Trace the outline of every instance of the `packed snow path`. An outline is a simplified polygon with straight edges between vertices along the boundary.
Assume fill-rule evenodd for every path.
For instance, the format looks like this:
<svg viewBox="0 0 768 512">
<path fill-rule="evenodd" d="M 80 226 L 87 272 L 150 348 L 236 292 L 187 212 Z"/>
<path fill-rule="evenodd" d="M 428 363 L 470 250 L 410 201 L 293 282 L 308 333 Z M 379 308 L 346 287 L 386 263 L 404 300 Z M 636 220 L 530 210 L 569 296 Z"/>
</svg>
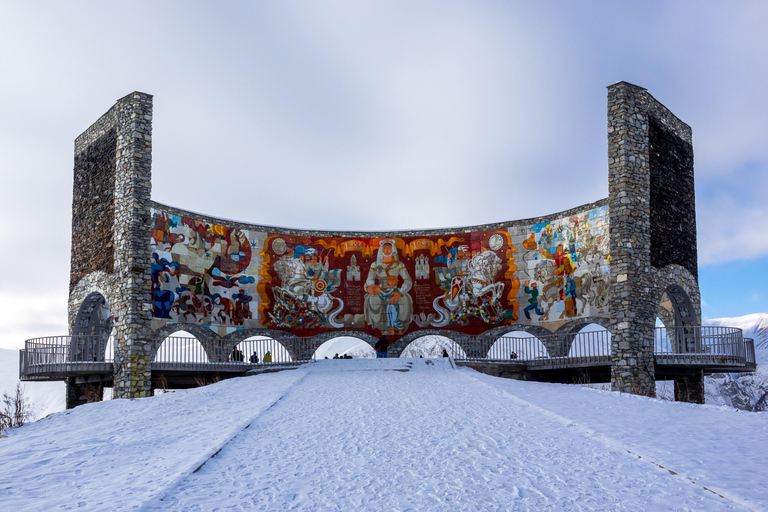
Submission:
<svg viewBox="0 0 768 512">
<path fill-rule="evenodd" d="M 628 453 L 625 449 L 585 437 L 583 431 L 496 388 L 482 385 L 466 370 L 437 378 L 435 372 L 448 372 L 447 361 L 416 361 L 406 375 L 379 361 L 376 376 L 367 371 L 339 371 L 346 362 L 319 364 L 300 386 L 293 389 L 227 445 L 224 449 L 162 500 L 172 510 L 224 510 L 234 506 L 246 510 L 473 510 L 546 509 L 629 510 L 677 508 L 704 509 L 726 509 L 733 504 Z"/>
<path fill-rule="evenodd" d="M 33 510 L 376 510 L 765 510 L 768 504 L 761 480 L 768 468 L 768 457 L 760 442 L 768 429 L 768 414 L 737 412 L 723 408 L 672 403 L 569 386 L 495 379 L 467 369 L 454 370 L 448 360 L 414 360 L 322 361 L 299 370 L 235 379 L 211 386 L 147 399 L 86 405 L 11 432 L 8 438 L 0 439 L 0 459 L 5 474 L 0 478 L 0 509 Z"/>
</svg>

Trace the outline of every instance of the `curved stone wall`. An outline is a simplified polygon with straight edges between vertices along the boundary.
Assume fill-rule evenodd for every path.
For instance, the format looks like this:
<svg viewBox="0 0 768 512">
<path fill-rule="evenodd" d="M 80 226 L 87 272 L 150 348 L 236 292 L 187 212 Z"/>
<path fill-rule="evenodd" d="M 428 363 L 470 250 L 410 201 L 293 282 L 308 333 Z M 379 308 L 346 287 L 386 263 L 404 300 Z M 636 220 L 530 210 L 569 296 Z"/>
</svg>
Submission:
<svg viewBox="0 0 768 512">
<path fill-rule="evenodd" d="M 541 218 L 454 229 L 389 232 L 323 232 L 270 227 L 227 221 L 155 203 L 151 207 L 152 291 L 152 329 L 166 331 L 171 324 L 203 325 L 222 338 L 239 330 L 268 329 L 289 332 L 301 338 L 344 331 L 364 332 L 374 336 L 385 334 L 396 339 L 421 330 L 458 330 L 470 336 L 513 324 L 536 324 L 551 332 L 578 318 L 608 317 L 609 262 L 608 247 L 608 208 L 605 200 Z"/>
</svg>

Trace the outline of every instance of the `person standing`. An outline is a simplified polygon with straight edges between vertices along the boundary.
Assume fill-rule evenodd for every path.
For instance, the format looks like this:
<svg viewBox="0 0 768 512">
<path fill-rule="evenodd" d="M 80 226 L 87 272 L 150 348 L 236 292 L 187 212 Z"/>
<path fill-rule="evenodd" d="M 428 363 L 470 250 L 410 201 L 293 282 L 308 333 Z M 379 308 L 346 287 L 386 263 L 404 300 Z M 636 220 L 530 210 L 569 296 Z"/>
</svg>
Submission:
<svg viewBox="0 0 768 512">
<path fill-rule="evenodd" d="M 400 261 L 394 238 L 379 241 L 380 247 L 377 253 L 376 262 L 371 264 L 365 283 L 364 316 L 366 324 L 383 333 L 390 332 L 394 323 L 399 333 L 406 332 L 413 317 L 413 302 L 409 292 L 412 287 L 413 283 L 404 263 Z M 402 279 L 402 285 L 396 286 L 396 290 L 390 290 L 392 283 L 399 283 Z M 392 305 L 393 308 L 387 309 L 387 305 Z M 382 290 L 385 294 L 381 295 Z"/>
<path fill-rule="evenodd" d="M 384 334 L 378 341 L 375 346 L 376 356 L 378 358 L 387 358 L 387 353 L 389 342 Z"/>
</svg>

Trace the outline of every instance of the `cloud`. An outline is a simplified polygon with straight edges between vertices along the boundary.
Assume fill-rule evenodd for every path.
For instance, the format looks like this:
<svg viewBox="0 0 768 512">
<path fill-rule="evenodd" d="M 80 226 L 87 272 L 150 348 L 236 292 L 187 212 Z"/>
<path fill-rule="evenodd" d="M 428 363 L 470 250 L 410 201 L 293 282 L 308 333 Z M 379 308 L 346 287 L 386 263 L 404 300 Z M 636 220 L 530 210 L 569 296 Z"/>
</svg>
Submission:
<svg viewBox="0 0 768 512">
<path fill-rule="evenodd" d="M 34 290 L 18 289 L 12 292 L 6 291 L 0 291 L 0 305 L 2 305 L 2 321 L 0 325 L 0 348 L 13 349 L 20 349 L 24 347 L 24 341 L 30 338 L 63 335 L 67 335 L 67 301 L 66 290 L 56 289 L 45 290 L 41 293 Z"/>
<path fill-rule="evenodd" d="M 766 177 L 768 165 L 765 49 L 768 45 L 768 4 L 762 1 L 698 4 L 669 1 L 645 2 L 643 10 L 629 2 L 418 2 L 337 2 L 273 3 L 134 2 L 131 11 L 142 13 L 140 24 L 125 16 L 125 5 L 99 2 L 71 4 L 8 4 L 0 18 L 0 118 L 0 161 L 5 185 L 0 189 L 0 217 L 7 242 L 0 256 L 0 312 L 19 338 L 41 335 L 27 323 L 53 314 L 53 324 L 66 323 L 73 140 L 122 96 L 137 89 L 156 95 L 153 128 L 153 199 L 172 205 L 247 222 L 308 228 L 371 230 L 469 225 L 545 215 L 607 197 L 606 86 L 622 79 L 642 86 L 694 128 L 700 264 L 758 257 L 768 249 L 757 228 L 768 221 Z M 36 315 L 16 306 L 18 297 L 35 305 Z"/>
</svg>

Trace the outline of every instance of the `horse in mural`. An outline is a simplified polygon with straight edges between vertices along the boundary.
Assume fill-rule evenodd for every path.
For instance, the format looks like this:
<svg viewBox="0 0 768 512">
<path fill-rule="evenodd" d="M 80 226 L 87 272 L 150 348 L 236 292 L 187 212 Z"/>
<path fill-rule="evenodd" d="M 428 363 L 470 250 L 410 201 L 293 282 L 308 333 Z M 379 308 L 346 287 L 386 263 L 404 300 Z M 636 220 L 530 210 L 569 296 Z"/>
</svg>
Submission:
<svg viewBox="0 0 768 512">
<path fill-rule="evenodd" d="M 280 277 L 281 285 L 272 287 L 275 303 L 273 310 L 269 315 L 272 321 L 279 327 L 289 327 L 301 324 L 314 322 L 336 328 L 344 327 L 343 323 L 336 320 L 337 315 L 343 310 L 344 303 L 340 298 L 330 295 L 338 286 L 340 281 L 338 269 L 325 271 L 321 276 L 314 275 L 312 279 L 307 276 L 305 263 L 297 258 L 284 257 L 274 263 L 273 267 Z M 337 301 L 339 305 L 333 310 L 333 306 Z"/>
<path fill-rule="evenodd" d="M 472 257 L 467 267 L 468 272 L 467 276 L 457 276 L 453 278 L 450 285 L 444 294 L 433 301 L 433 306 L 437 314 L 426 315 L 422 313 L 413 320 L 421 327 L 431 326 L 436 327 L 443 327 L 471 316 L 477 316 L 487 323 L 500 320 L 505 311 L 501 305 L 500 299 L 504 290 L 504 283 L 496 281 L 496 277 L 502 267 L 502 259 L 492 251 L 485 251 Z"/>
</svg>

